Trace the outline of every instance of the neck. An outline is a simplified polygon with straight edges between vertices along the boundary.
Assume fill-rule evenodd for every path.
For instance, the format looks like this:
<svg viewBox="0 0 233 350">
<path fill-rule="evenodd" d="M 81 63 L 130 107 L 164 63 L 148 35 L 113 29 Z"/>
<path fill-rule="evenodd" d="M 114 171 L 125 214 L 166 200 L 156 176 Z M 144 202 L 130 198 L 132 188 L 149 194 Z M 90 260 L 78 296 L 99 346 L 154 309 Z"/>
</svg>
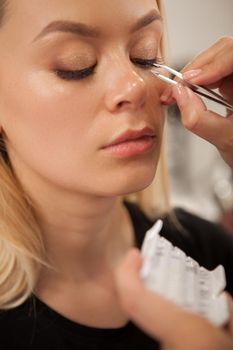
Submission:
<svg viewBox="0 0 233 350">
<path fill-rule="evenodd" d="M 59 275 L 67 279 L 75 277 L 77 280 L 85 275 L 94 275 L 99 274 L 114 267 L 125 252 L 134 244 L 133 231 L 127 211 L 120 198 L 102 198 L 83 196 L 64 201 L 54 201 L 53 206 L 46 207 L 43 201 L 43 207 L 38 204 L 36 208 L 36 212 L 43 236 L 48 259 Z"/>
</svg>

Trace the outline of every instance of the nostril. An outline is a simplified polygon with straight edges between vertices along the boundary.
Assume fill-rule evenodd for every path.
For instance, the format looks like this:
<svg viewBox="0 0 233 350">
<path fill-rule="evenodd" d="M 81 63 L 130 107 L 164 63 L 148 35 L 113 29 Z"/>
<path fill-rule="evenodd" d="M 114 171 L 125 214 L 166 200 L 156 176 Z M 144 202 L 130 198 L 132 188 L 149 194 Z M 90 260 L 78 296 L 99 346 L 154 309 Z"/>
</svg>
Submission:
<svg viewBox="0 0 233 350">
<path fill-rule="evenodd" d="M 123 100 L 125 101 L 122 101 L 117 104 L 117 108 L 120 109 L 122 109 L 126 107 L 127 108 L 129 106 L 134 105 L 134 102 L 132 105 L 132 102 L 128 100 Z"/>
<path fill-rule="evenodd" d="M 128 102 L 126 101 L 122 101 L 118 103 L 118 107 L 120 108 L 126 104 Z"/>
<path fill-rule="evenodd" d="M 125 108 L 133 108 L 131 109 L 141 108 L 144 104 L 146 99 L 147 93 L 147 87 L 145 81 L 135 73 L 129 75 L 127 71 L 127 74 L 118 75 L 117 80 L 111 83 L 111 87 L 106 93 L 106 99 L 107 107 L 112 111 L 121 110 L 121 111 Z"/>
</svg>

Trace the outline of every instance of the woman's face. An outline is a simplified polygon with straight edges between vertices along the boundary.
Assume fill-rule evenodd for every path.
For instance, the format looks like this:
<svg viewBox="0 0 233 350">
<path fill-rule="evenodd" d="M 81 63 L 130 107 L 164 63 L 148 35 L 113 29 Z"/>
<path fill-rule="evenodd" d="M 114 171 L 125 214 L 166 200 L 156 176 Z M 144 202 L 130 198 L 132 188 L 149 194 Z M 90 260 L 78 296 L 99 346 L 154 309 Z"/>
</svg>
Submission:
<svg viewBox="0 0 233 350">
<path fill-rule="evenodd" d="M 148 185 L 154 176 L 160 149 L 164 117 L 159 99 L 164 86 L 149 71 L 146 67 L 147 60 L 154 60 L 161 55 L 159 48 L 162 32 L 162 25 L 155 0 L 29 0 L 10 0 L 8 17 L 0 32 L 1 53 L 0 58 L 0 118 L 1 126 L 8 143 L 8 150 L 15 172 L 25 185 L 41 180 L 66 190 L 106 196 L 123 194 L 140 190 Z"/>
</svg>

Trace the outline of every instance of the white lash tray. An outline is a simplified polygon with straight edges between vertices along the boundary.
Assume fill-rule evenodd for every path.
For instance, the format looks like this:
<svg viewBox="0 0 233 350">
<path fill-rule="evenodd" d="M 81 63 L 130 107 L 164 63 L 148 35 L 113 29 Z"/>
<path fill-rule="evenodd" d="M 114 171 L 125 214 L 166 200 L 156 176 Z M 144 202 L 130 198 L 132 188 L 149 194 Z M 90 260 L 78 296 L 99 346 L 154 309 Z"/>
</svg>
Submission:
<svg viewBox="0 0 233 350">
<path fill-rule="evenodd" d="M 171 244 L 170 242 L 159 234 L 163 224 L 159 219 L 146 233 L 141 250 L 143 262 L 140 273 L 146 287 L 151 290 L 161 294 L 169 300 L 188 310 L 198 314 L 207 319 L 215 325 L 221 326 L 227 323 L 229 316 L 228 304 L 226 294 L 223 292 L 226 285 L 225 269 L 220 265 L 211 271 L 199 265 L 195 260 L 188 256 L 180 249 Z"/>
</svg>

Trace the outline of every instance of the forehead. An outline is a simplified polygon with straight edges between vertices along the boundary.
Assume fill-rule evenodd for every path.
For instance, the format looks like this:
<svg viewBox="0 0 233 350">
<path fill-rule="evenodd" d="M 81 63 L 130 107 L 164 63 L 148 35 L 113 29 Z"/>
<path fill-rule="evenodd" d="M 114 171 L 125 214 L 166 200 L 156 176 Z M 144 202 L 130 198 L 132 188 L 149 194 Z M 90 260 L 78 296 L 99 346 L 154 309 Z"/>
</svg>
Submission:
<svg viewBox="0 0 233 350">
<path fill-rule="evenodd" d="M 154 9 L 158 10 L 158 8 L 156 0 L 48 0 L 10 0 L 9 11 L 10 15 L 6 25 L 12 29 L 17 28 L 17 32 L 29 36 L 37 35 L 40 31 L 52 21 L 63 20 L 76 21 L 85 23 L 91 25 L 107 28 L 116 28 L 119 30 L 124 27 L 130 26 L 137 19 L 145 15 L 150 11 Z"/>
<path fill-rule="evenodd" d="M 76 10 L 76 12 L 82 14 L 85 12 L 91 15 L 93 10 L 96 15 L 103 15 L 112 13 L 113 14 L 129 12 L 137 12 L 141 8 L 154 7 L 158 8 L 156 0 L 48 0 L 12 0 L 8 0 L 11 8 L 19 13 L 23 14 L 30 13 L 36 15 L 42 13 L 65 11 L 65 14 Z M 35 9 L 37 12 L 35 13 Z"/>
</svg>

